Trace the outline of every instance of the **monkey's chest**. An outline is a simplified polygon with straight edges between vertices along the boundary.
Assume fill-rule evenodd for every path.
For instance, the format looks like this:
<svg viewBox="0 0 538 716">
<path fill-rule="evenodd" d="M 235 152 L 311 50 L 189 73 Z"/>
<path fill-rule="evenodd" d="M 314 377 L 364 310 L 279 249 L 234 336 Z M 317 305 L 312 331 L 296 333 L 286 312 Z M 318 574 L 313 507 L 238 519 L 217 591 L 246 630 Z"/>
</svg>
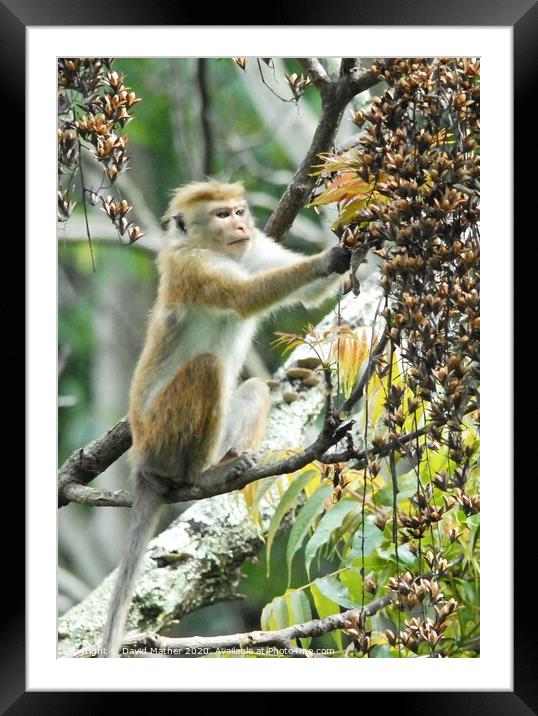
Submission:
<svg viewBox="0 0 538 716">
<path fill-rule="evenodd" d="M 240 320 L 234 312 L 216 311 L 202 311 L 198 309 L 187 314 L 177 335 L 176 352 L 182 356 L 181 360 L 189 360 L 196 355 L 203 353 L 212 353 L 221 359 L 223 363 L 236 365 L 240 363 L 237 370 L 240 370 L 255 330 L 255 320 Z"/>
</svg>

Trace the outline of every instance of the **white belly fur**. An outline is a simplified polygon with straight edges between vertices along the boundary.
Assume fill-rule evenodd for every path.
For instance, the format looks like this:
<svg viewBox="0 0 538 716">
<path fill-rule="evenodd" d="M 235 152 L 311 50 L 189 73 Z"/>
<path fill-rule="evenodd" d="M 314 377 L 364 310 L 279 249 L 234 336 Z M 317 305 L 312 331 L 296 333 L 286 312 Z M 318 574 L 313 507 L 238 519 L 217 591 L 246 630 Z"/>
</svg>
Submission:
<svg viewBox="0 0 538 716">
<path fill-rule="evenodd" d="M 256 320 L 252 318 L 244 320 L 239 319 L 235 313 L 227 311 L 204 310 L 199 307 L 192 309 L 184 307 L 177 312 L 178 323 L 174 329 L 179 334 L 154 384 L 150 388 L 144 403 L 145 412 L 151 407 L 160 391 L 170 382 L 180 368 L 198 355 L 205 353 L 215 354 L 221 359 L 224 371 L 223 377 L 225 398 L 234 389 L 256 328 Z M 167 320 L 163 317 L 156 320 Z"/>
</svg>

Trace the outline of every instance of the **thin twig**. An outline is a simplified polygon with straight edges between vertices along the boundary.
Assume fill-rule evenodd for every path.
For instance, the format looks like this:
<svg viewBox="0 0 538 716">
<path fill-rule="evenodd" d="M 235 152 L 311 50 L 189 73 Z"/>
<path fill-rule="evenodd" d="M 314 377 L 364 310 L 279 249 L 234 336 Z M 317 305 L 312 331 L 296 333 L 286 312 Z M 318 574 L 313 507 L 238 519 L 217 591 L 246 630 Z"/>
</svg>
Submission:
<svg viewBox="0 0 538 716">
<path fill-rule="evenodd" d="M 296 102 L 296 100 L 294 97 L 290 98 L 286 98 L 282 97 L 266 82 L 261 65 L 260 61 L 261 60 L 257 59 L 257 64 L 261 80 L 262 80 L 262 84 L 268 88 L 272 94 L 276 97 L 281 101 L 285 103 Z"/>
<path fill-rule="evenodd" d="M 81 182 L 81 191 L 85 222 L 87 236 L 92 262 L 92 266 L 94 273 L 96 270 L 95 259 L 93 249 L 88 217 L 86 197 L 86 190 L 82 165 L 82 149 L 80 139 L 77 139 L 79 154 L 79 167 Z"/>
<path fill-rule="evenodd" d="M 378 357 L 383 353 L 388 341 L 388 334 L 384 333 L 380 339 L 376 347 L 372 353 L 370 360 L 359 382 L 348 398 L 339 410 L 339 415 L 349 415 L 354 406 L 362 396 L 366 387 L 377 364 Z"/>
</svg>

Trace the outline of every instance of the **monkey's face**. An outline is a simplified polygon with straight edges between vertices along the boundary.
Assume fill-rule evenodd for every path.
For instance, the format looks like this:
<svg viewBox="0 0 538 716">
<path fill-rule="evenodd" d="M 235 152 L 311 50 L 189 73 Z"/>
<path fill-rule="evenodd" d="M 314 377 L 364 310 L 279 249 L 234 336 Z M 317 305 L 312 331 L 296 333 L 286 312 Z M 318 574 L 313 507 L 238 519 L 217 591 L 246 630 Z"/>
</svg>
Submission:
<svg viewBox="0 0 538 716">
<path fill-rule="evenodd" d="M 212 239 L 214 248 L 221 252 L 236 256 L 242 256 L 250 247 L 253 235 L 253 224 L 247 204 L 243 199 L 223 202 L 212 202 L 208 207 L 208 229 L 207 236 Z"/>
</svg>

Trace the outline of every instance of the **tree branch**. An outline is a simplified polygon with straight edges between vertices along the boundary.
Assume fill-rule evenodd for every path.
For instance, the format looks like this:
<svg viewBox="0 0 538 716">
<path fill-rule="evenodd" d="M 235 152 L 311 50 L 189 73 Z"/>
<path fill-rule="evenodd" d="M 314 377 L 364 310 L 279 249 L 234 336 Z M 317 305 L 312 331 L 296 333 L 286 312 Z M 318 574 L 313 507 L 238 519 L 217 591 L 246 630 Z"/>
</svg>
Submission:
<svg viewBox="0 0 538 716">
<path fill-rule="evenodd" d="M 185 75 L 194 67 L 190 64 L 186 67 L 180 59 L 172 58 L 169 62 L 170 83 L 171 121 L 173 130 L 172 135 L 176 155 L 181 168 L 181 174 L 183 181 L 201 178 L 203 169 L 200 155 L 195 148 L 195 144 L 192 140 L 189 112 L 192 105 L 189 96 L 193 78 Z"/>
<path fill-rule="evenodd" d="M 316 58 L 300 58 L 301 63 L 307 72 L 313 83 L 320 87 L 331 84 L 331 80 L 321 62 Z"/>
<path fill-rule="evenodd" d="M 79 502 L 75 497 L 83 492 L 76 489 L 84 486 L 107 469 L 113 463 L 131 446 L 132 440 L 128 421 L 126 416 L 104 434 L 84 447 L 76 450 L 60 468 L 58 478 L 58 503 L 60 507 L 67 504 L 71 500 Z M 82 504 L 96 504 L 84 500 Z"/>
<path fill-rule="evenodd" d="M 197 59 L 197 78 L 200 101 L 200 112 L 203 152 L 203 167 L 204 173 L 207 177 L 212 174 L 213 168 L 214 150 L 213 131 L 211 120 L 211 109 L 210 94 L 208 82 L 208 66 L 206 57 Z"/>
<path fill-rule="evenodd" d="M 368 72 L 358 72 L 341 76 L 336 80 L 331 80 L 317 59 L 312 58 L 301 60 L 320 91 L 322 99 L 322 112 L 308 152 L 300 165 L 265 227 L 265 232 L 276 240 L 281 240 L 291 226 L 298 212 L 304 205 L 316 182 L 316 177 L 312 176 L 313 167 L 319 162 L 319 154 L 330 150 L 347 104 L 355 95 L 376 84 L 379 81 Z"/>
<path fill-rule="evenodd" d="M 296 655 L 305 656 L 314 655 L 308 650 L 301 650 L 301 654 L 296 654 L 291 642 L 295 639 L 318 637 L 336 630 L 345 628 L 346 622 L 360 615 L 371 616 L 396 600 L 398 593 L 392 592 L 371 602 L 363 608 L 356 608 L 322 618 L 290 626 L 280 630 L 268 631 L 255 630 L 251 632 L 208 637 L 169 638 L 153 632 L 135 634 L 124 641 L 121 648 L 123 652 L 162 650 L 166 656 L 180 656 L 185 652 L 201 656 L 214 651 L 235 649 L 250 650 L 259 648 L 276 647 L 285 651 L 287 655 Z M 86 658 L 96 656 L 95 647 L 87 647 L 73 655 L 78 658 Z"/>
<path fill-rule="evenodd" d="M 292 646 L 292 640 L 300 638 L 314 638 L 346 627 L 348 622 L 352 623 L 358 618 L 372 616 L 398 599 L 400 591 L 394 590 L 362 607 L 357 607 L 325 617 L 294 625 L 278 630 L 265 631 L 257 630 L 249 632 L 217 636 L 176 638 L 165 637 L 153 631 L 135 634 L 124 640 L 120 652 L 126 654 L 143 651 L 162 651 L 164 655 L 178 657 L 187 652 L 192 656 L 203 656 L 214 651 L 235 649 L 246 650 L 254 650 L 262 648 L 273 647 L 284 650 L 287 656 L 315 656 L 310 650 L 298 650 Z M 417 584 L 422 580 L 442 577 L 451 569 L 462 561 L 463 556 L 459 556 L 439 572 L 428 572 L 415 578 Z M 77 658 L 89 658 L 97 656 L 95 647 L 87 647 L 72 655 Z"/>
<path fill-rule="evenodd" d="M 410 442 L 431 432 L 433 427 L 439 428 L 444 426 L 448 421 L 448 419 L 442 421 L 438 420 L 429 423 L 411 432 L 399 435 L 397 439 L 388 441 L 378 447 L 371 446 L 368 450 L 361 451 L 357 451 L 350 449 L 335 453 L 325 453 L 319 457 L 320 462 L 327 464 L 332 464 L 340 462 L 346 462 L 350 460 L 356 460 L 355 469 L 360 469 L 366 466 L 372 457 L 384 457 L 392 451 Z M 465 413 L 467 415 L 473 412 L 479 408 L 478 404 L 471 403 Z"/>
<path fill-rule="evenodd" d="M 360 59 L 355 57 L 351 57 L 349 58 L 343 58 L 341 64 L 340 72 L 341 76 L 357 74 L 360 70 Z"/>
</svg>

